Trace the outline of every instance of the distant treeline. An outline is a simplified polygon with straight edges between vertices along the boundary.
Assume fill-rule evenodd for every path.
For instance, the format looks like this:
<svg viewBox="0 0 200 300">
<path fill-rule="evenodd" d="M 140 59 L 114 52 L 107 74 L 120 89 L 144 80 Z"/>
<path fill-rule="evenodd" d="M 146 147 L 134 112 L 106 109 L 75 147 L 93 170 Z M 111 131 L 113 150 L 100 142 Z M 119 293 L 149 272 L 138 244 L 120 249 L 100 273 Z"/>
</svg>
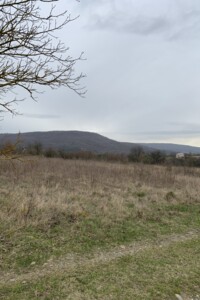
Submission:
<svg viewBox="0 0 200 300">
<path fill-rule="evenodd" d="M 157 150 L 149 152 L 144 151 L 144 149 L 140 146 L 135 147 L 131 149 L 129 154 L 105 153 L 101 154 L 88 151 L 68 151 L 64 149 L 56 149 L 52 147 L 44 148 L 41 142 L 37 142 L 30 144 L 25 147 L 18 143 L 14 143 L 6 142 L 0 146 L 0 152 L 11 149 L 13 154 L 21 156 L 25 155 L 42 156 L 50 158 L 74 159 L 93 160 L 98 160 L 127 163 L 139 163 L 157 165 L 168 165 L 183 166 L 200 167 L 200 157 L 190 154 L 185 155 L 185 157 L 181 159 L 177 159 L 174 153 L 170 154 L 166 154 L 165 152 Z"/>
<path fill-rule="evenodd" d="M 150 152 L 145 152 L 141 146 L 137 146 L 139 147 L 132 148 L 128 156 L 128 160 L 131 162 L 143 163 L 146 164 L 167 165 L 183 166 L 194 167 L 200 167 L 200 155 L 199 157 L 191 154 L 187 154 L 182 158 L 176 158 L 176 154 L 175 153 L 167 154 L 163 151 L 157 150 Z"/>
</svg>

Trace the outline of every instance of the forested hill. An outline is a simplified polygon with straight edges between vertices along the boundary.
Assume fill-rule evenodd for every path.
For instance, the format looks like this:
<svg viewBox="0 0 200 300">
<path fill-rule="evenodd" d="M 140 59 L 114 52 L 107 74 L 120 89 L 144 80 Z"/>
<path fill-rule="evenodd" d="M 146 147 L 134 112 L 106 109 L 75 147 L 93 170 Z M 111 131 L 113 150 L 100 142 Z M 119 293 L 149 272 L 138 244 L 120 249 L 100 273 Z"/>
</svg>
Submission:
<svg viewBox="0 0 200 300">
<path fill-rule="evenodd" d="M 168 143 L 143 143 L 140 145 L 145 147 L 147 146 L 154 149 L 158 150 L 163 151 L 169 154 L 172 153 L 176 153 L 180 152 L 188 154 L 200 154 L 200 147 L 191 146 L 185 145 L 174 144 Z"/>
<path fill-rule="evenodd" d="M 85 151 L 89 151 L 97 153 L 121 153 L 128 154 L 132 148 L 138 147 L 140 145 L 136 143 L 131 143 L 119 142 L 108 138 L 96 133 L 79 131 L 50 131 L 46 132 L 32 132 L 16 134 L 0 134 L 0 144 L 2 145 L 8 142 L 15 143 L 19 136 L 21 146 L 25 147 L 31 144 L 41 143 L 44 149 L 50 148 L 57 149 L 61 149 L 70 152 Z M 146 152 L 151 152 L 155 150 L 159 150 L 168 153 L 175 153 L 179 152 L 196 154 L 200 154 L 200 147 L 195 147 L 183 145 L 169 144 L 142 143 L 141 145 Z"/>
<path fill-rule="evenodd" d="M 89 151 L 97 153 L 129 153 L 131 148 L 138 146 L 137 144 L 129 143 L 123 143 L 112 140 L 101 135 L 96 133 L 77 131 L 50 131 L 48 132 L 36 132 L 20 133 L 19 137 L 21 145 L 26 146 L 37 143 L 41 143 L 44 149 L 45 148 L 62 149 L 66 151 L 72 152 L 81 151 Z M 17 140 L 18 136 L 17 134 L 0 134 L 0 144 L 3 144 L 7 142 L 11 142 L 13 143 Z"/>
</svg>

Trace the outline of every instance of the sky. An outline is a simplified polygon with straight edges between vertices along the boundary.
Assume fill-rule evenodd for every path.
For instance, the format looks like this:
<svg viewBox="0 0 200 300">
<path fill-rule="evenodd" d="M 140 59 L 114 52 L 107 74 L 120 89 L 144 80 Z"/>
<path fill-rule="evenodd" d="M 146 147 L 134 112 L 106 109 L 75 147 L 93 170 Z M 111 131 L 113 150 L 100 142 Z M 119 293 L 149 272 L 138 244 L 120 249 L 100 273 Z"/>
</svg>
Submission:
<svg viewBox="0 0 200 300">
<path fill-rule="evenodd" d="M 83 50 L 85 60 L 77 63 L 76 68 L 77 75 L 81 71 L 88 76 L 81 81 L 82 86 L 86 86 L 87 92 L 84 98 L 79 97 L 76 93 L 66 88 L 60 88 L 56 90 L 43 89 L 44 93 L 37 95 L 39 101 L 35 102 L 26 95 L 25 101 L 19 103 L 17 109 L 22 115 L 13 117 L 7 113 L 1 122 L 0 129 L 2 133 L 19 132 L 61 130 L 78 130 L 96 132 L 108 137 L 119 141 L 136 142 L 159 142 L 184 144 L 200 146 L 200 0 L 89 0 L 73 1 L 60 0 L 56 3 L 58 12 L 67 9 L 73 17 L 79 15 L 78 19 L 69 24 L 58 33 L 59 38 L 69 47 L 69 54 L 76 58 Z"/>
</svg>

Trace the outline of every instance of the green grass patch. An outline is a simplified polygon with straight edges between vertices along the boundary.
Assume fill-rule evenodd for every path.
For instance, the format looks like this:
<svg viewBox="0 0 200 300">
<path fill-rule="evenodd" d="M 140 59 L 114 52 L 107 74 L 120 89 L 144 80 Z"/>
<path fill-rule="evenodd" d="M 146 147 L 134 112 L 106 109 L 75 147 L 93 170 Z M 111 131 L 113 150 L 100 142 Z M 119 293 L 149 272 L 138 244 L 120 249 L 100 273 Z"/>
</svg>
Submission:
<svg viewBox="0 0 200 300">
<path fill-rule="evenodd" d="M 15 300 L 22 299 L 24 300 L 33 299 L 115 299 L 164 300 L 175 299 L 175 293 L 189 296 L 187 299 L 191 299 L 200 293 L 200 240 L 196 239 L 185 242 L 179 242 L 166 247 L 152 247 L 137 253 L 132 256 L 126 256 L 106 264 L 93 266 L 85 266 L 82 268 L 78 268 L 68 273 L 61 272 L 34 282 L 26 282 L 18 284 L 13 284 L 13 286 L 3 286 L 0 290 L 1 299 L 11 299 Z"/>
<path fill-rule="evenodd" d="M 31 268 L 31 263 L 34 262 L 38 265 L 43 263 L 51 257 L 63 255 L 69 253 L 87 253 L 96 249 L 108 249 L 121 244 L 127 244 L 131 242 L 147 239 L 156 239 L 160 235 L 175 233 L 183 233 L 192 230 L 197 230 L 200 226 L 200 205 L 187 205 L 182 204 L 174 205 L 162 206 L 162 209 L 154 205 L 149 214 L 146 215 L 145 218 L 136 218 L 130 208 L 130 215 L 124 219 L 118 220 L 111 220 L 110 223 L 105 223 L 100 217 L 88 218 L 83 219 L 74 223 L 69 223 L 66 221 L 46 231 L 31 226 L 25 227 L 6 235 L 6 231 L 2 235 L 2 239 L 0 247 L 2 258 L 1 266 L 2 270 L 14 270 L 18 272 Z"/>
</svg>

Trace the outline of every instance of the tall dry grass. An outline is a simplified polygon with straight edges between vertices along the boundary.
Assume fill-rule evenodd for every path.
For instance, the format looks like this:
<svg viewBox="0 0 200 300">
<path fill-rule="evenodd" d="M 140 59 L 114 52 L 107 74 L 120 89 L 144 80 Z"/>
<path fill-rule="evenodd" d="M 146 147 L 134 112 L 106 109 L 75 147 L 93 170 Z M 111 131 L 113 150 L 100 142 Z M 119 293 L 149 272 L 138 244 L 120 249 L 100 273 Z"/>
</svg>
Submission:
<svg viewBox="0 0 200 300">
<path fill-rule="evenodd" d="M 75 222 L 82 218 L 99 217 L 106 223 L 128 216 L 130 207 L 134 207 L 134 212 L 133 217 L 139 217 L 143 218 L 148 217 L 148 214 L 154 204 L 161 206 L 166 203 L 195 203 L 199 201 L 200 187 L 200 170 L 191 168 L 177 167 L 156 166 L 137 164 L 124 164 L 92 161 L 70 160 L 39 158 L 30 158 L 25 161 L 11 163 L 8 161 L 0 161 L 0 224 L 10 224 L 10 226 L 53 226 L 62 221 L 71 222 Z"/>
</svg>

